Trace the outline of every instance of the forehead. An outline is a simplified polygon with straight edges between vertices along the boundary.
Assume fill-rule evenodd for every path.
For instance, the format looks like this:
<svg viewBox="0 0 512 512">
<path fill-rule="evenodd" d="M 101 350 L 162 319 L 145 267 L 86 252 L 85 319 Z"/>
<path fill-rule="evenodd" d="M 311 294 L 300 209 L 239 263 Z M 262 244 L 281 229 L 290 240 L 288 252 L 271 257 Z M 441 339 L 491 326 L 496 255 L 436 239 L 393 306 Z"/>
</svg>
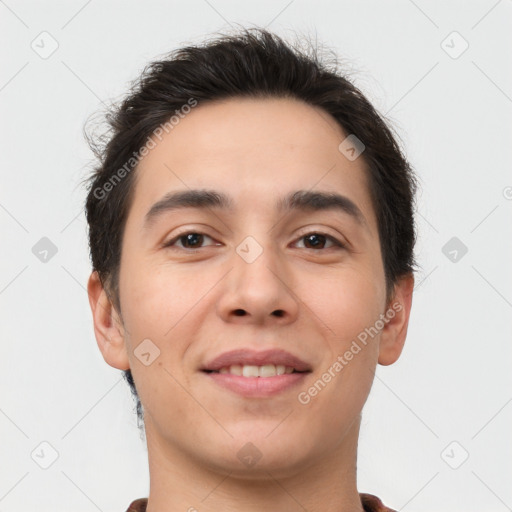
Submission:
<svg viewBox="0 0 512 512">
<path fill-rule="evenodd" d="M 339 193 L 351 199 L 363 213 L 370 229 L 376 234 L 375 218 L 369 194 L 365 164 L 362 157 L 350 162 L 337 148 L 348 135 L 327 112 L 294 99 L 258 99 L 234 98 L 196 106 L 159 140 L 154 137 L 155 145 L 138 165 L 134 199 L 130 215 L 142 222 L 150 207 L 170 191 L 204 188 L 223 191 L 234 199 L 234 209 L 239 211 L 249 208 L 270 214 L 280 198 L 296 190 L 317 190 Z"/>
</svg>

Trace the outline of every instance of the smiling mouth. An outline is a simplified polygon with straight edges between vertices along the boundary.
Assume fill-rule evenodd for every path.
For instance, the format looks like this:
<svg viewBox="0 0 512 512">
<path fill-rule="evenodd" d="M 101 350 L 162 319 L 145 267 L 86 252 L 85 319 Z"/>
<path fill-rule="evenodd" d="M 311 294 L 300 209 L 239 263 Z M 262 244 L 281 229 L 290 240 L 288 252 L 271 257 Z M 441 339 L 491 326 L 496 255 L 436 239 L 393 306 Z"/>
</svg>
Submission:
<svg viewBox="0 0 512 512">
<path fill-rule="evenodd" d="M 238 395 L 250 399 L 268 399 L 301 384 L 311 370 L 299 371 L 290 366 L 269 364 L 259 366 L 253 365 L 235 365 L 223 367 L 218 370 L 211 370 L 203 369 L 202 372 L 217 385 Z"/>
<path fill-rule="evenodd" d="M 228 374 L 249 378 L 251 377 L 266 378 L 295 373 L 309 373 L 306 371 L 299 371 L 292 367 L 283 365 L 268 364 L 259 366 L 253 365 L 233 365 L 224 367 L 217 370 L 202 370 L 207 373 Z"/>
</svg>

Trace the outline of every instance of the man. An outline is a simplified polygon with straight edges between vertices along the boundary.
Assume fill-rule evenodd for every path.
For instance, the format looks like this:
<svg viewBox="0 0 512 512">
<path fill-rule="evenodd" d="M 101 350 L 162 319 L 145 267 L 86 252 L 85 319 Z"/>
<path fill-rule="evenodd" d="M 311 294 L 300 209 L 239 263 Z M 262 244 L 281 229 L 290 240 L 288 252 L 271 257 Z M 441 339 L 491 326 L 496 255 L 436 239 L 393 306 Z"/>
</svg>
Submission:
<svg viewBox="0 0 512 512">
<path fill-rule="evenodd" d="M 414 176 L 386 124 L 358 89 L 339 73 L 263 30 L 247 30 L 194 47 L 182 48 L 168 58 L 149 66 L 110 120 L 112 131 L 91 180 L 86 206 L 93 271 L 88 286 L 97 343 L 107 364 L 123 371 L 137 400 L 138 418 L 144 421 L 150 470 L 150 496 L 132 501 L 129 512 L 188 511 L 389 511 L 376 496 L 358 492 L 356 481 L 357 446 L 362 409 L 372 386 L 376 364 L 389 365 L 398 360 L 405 341 L 412 301 L 415 233 L 413 207 L 416 184 Z"/>
</svg>

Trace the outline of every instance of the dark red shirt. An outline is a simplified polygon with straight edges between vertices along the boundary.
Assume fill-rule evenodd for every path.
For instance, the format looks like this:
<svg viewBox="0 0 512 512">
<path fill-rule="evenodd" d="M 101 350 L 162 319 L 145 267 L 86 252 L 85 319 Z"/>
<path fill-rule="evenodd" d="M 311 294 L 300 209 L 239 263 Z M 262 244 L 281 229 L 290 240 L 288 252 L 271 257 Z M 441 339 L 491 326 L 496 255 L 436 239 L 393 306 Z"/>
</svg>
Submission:
<svg viewBox="0 0 512 512">
<path fill-rule="evenodd" d="M 397 512 L 385 506 L 379 498 L 373 495 L 365 493 L 360 493 L 361 502 L 363 506 L 365 512 Z M 148 499 L 146 498 L 140 498 L 132 502 L 126 512 L 146 512 L 146 510 Z"/>
</svg>

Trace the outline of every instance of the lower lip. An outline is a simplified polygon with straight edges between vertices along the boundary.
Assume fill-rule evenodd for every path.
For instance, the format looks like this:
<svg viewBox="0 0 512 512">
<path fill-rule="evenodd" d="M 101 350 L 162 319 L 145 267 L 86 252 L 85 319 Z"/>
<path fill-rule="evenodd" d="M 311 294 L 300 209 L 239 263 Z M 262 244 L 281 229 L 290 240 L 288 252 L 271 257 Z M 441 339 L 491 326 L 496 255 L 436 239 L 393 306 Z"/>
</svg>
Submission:
<svg viewBox="0 0 512 512">
<path fill-rule="evenodd" d="M 309 372 L 278 375 L 270 377 L 244 377 L 231 374 L 212 373 L 204 372 L 206 376 L 210 378 L 219 385 L 240 395 L 248 397 L 266 397 L 275 395 L 301 383 Z"/>
</svg>

